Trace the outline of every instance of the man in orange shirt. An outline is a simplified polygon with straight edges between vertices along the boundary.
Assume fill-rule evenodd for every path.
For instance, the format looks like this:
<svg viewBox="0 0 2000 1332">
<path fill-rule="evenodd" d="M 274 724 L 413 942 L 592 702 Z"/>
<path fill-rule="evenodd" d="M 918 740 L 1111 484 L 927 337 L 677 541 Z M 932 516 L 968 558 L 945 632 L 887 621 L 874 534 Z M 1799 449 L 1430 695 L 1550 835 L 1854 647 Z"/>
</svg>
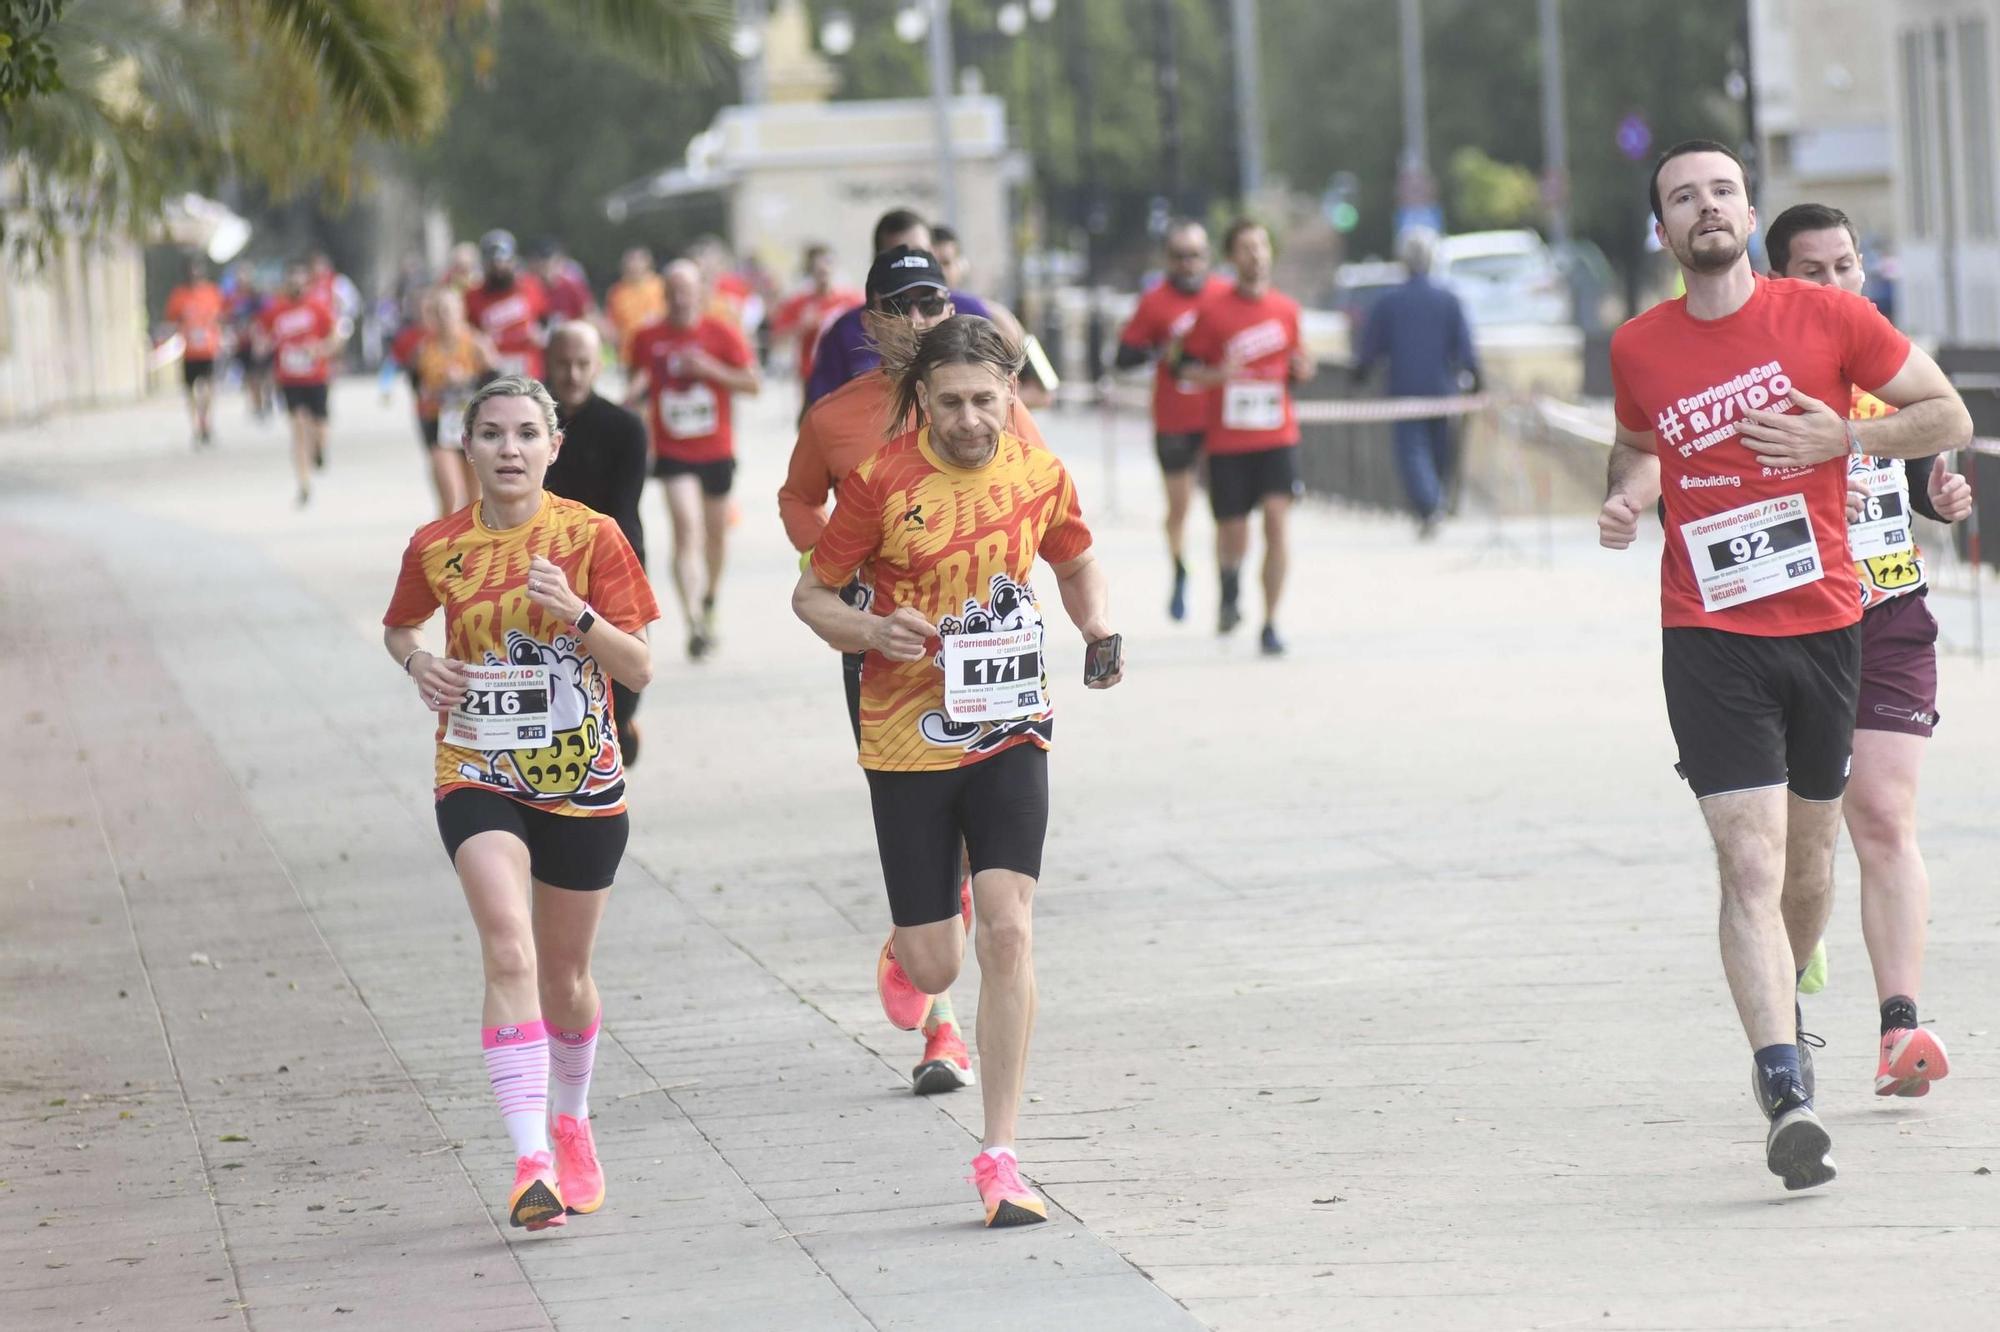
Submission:
<svg viewBox="0 0 2000 1332">
<path fill-rule="evenodd" d="M 188 282 L 173 289 L 166 304 L 165 319 L 180 335 L 183 345 L 183 375 L 194 428 L 194 443 L 198 448 L 212 443 L 211 419 L 215 363 L 222 351 L 222 324 L 226 301 L 219 287 L 210 279 L 206 265 L 199 257 L 188 262 Z"/>
<path fill-rule="evenodd" d="M 607 292 L 604 315 L 621 362 L 629 359 L 632 337 L 640 328 L 666 315 L 667 301 L 664 280 L 656 270 L 652 252 L 644 247 L 633 247 L 626 251 L 622 260 L 621 277 Z"/>
<path fill-rule="evenodd" d="M 781 520 L 794 547 L 808 556 L 826 528 L 828 496 L 858 465 L 883 446 L 893 408 L 893 385 L 879 368 L 860 374 L 814 404 L 805 415 L 778 499 Z M 943 286 L 942 267 L 930 253 L 900 246 L 879 256 L 868 277 L 870 331 L 883 329 L 883 321 L 907 320 L 911 330 L 920 335 L 953 314 L 949 291 Z M 971 1067 L 948 991 L 938 994 L 922 1026 L 926 1049 L 912 1073 L 912 1086 L 920 1096 L 953 1090 L 972 1083 Z M 862 653 L 841 653 L 849 722 L 859 745 Z M 1038 448 L 1047 447 L 1027 410 L 1017 403 L 1008 421 L 1009 432 Z M 866 609 L 871 596 L 868 578 L 859 575 L 840 591 L 847 604 Z M 903 986 L 899 966 L 890 984 Z M 962 900 L 969 901 L 969 885 L 961 885 Z"/>
</svg>

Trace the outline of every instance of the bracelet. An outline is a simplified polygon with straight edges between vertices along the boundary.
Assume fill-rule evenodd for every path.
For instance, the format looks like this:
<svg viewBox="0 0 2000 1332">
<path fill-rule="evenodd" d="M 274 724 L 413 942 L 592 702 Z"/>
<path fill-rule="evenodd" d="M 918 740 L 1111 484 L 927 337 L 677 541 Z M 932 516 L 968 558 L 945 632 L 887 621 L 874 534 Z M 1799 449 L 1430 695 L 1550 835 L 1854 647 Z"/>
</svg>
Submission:
<svg viewBox="0 0 2000 1332">
<path fill-rule="evenodd" d="M 1860 457 L 1864 451 L 1858 432 L 1853 422 L 1848 420 L 1845 424 L 1850 457 Z"/>
<path fill-rule="evenodd" d="M 415 648 L 403 659 L 402 668 L 408 676 L 410 663 L 416 654 L 427 651 L 420 646 Z"/>
</svg>

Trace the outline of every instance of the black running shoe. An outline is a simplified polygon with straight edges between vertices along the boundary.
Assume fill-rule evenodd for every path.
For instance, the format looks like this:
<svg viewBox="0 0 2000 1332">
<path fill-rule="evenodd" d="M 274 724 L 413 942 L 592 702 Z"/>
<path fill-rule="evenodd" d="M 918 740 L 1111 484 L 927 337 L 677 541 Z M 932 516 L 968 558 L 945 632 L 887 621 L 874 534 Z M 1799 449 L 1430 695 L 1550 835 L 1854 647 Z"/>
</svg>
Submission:
<svg viewBox="0 0 2000 1332">
<path fill-rule="evenodd" d="M 1782 1178 L 1788 1190 L 1796 1191 L 1816 1187 L 1832 1181 L 1838 1174 L 1830 1155 L 1831 1138 L 1809 1104 L 1795 1101 L 1772 1117 L 1767 1138 L 1767 1168 Z"/>
</svg>

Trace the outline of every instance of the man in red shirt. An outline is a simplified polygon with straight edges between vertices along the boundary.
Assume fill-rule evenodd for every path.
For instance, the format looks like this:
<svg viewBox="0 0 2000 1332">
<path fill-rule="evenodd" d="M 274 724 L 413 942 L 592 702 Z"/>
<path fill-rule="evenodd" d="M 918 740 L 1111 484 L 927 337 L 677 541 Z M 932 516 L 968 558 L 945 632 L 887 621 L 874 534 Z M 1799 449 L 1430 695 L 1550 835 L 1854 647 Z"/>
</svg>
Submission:
<svg viewBox="0 0 2000 1332">
<path fill-rule="evenodd" d="M 1847 537 L 1846 494 L 1849 456 L 1918 457 L 1968 441 L 1972 421 L 1940 369 L 1861 297 L 1832 287 L 1757 277 L 1747 256 L 1755 221 L 1740 160 L 1722 144 L 1696 140 L 1671 147 L 1656 164 L 1650 193 L 1657 238 L 1678 260 L 1687 294 L 1632 319 L 1612 339 L 1617 425 L 1599 539 L 1613 549 L 1631 545 L 1641 516 L 1664 493 L 1666 537 L 1662 559 L 1663 683 L 1682 773 L 1694 790 L 1716 847 L 1721 883 L 1720 943 L 1724 968 L 1754 1059 L 1755 1092 L 1768 1121 L 1766 1166 L 1794 1190 L 1833 1180 L 1830 1137 L 1813 1111 L 1810 1060 L 1802 1054 L 1796 985 L 1827 922 L 1840 803 L 1849 770 L 1859 680 L 1861 599 Z M 1875 421 L 1847 421 L 1855 386 L 1903 410 Z"/>
<path fill-rule="evenodd" d="M 1217 522 L 1217 551 L 1221 590 L 1218 631 L 1226 635 L 1239 624 L 1240 570 L 1248 549 L 1250 512 L 1262 507 L 1266 550 L 1261 571 L 1266 613 L 1259 646 L 1267 656 L 1285 651 L 1274 624 L 1288 566 L 1288 516 L 1290 503 L 1302 490 L 1297 457 L 1298 427 L 1290 384 L 1310 378 L 1316 368 L 1299 335 L 1299 305 L 1270 286 L 1273 252 L 1268 230 L 1250 218 L 1239 218 L 1225 234 L 1225 252 L 1237 272 L 1234 286 L 1204 298 L 1172 361 L 1177 377 L 1207 389 L 1208 409 L 1204 439 L 1212 514 Z"/>
<path fill-rule="evenodd" d="M 530 271 L 542 284 L 548 301 L 551 329 L 558 324 L 595 318 L 596 302 L 586 274 L 580 264 L 565 253 L 558 242 L 546 241 L 537 246 L 531 257 Z"/>
<path fill-rule="evenodd" d="M 632 339 L 627 405 L 636 409 L 643 401 L 653 442 L 654 475 L 662 479 L 673 540 L 672 575 L 689 630 L 688 655 L 699 661 L 715 645 L 715 602 L 725 557 L 735 462 L 731 414 L 732 394 L 760 392 L 761 382 L 749 344 L 732 321 L 704 311 L 705 286 L 696 264 L 681 259 L 668 266 L 665 275 L 667 315 L 641 328 Z M 704 571 L 698 603 L 692 591 L 696 584 L 694 533 L 701 530 Z"/>
<path fill-rule="evenodd" d="M 222 352 L 222 331 L 226 302 L 220 287 L 210 280 L 206 264 L 199 257 L 189 262 L 187 283 L 172 290 L 163 313 L 166 323 L 173 325 L 183 344 L 182 360 L 184 381 L 194 428 L 194 442 L 198 448 L 212 443 L 211 415 L 213 400 L 215 362 Z"/>
<path fill-rule="evenodd" d="M 496 375 L 518 375 L 538 380 L 543 376 L 544 326 L 551 310 L 547 292 L 534 274 L 519 272 L 516 241 L 510 232 L 497 229 L 484 234 L 479 245 L 484 268 L 483 282 L 464 293 L 468 321 L 491 341 L 500 357 Z"/>
<path fill-rule="evenodd" d="M 807 285 L 781 302 L 774 313 L 771 328 L 774 339 L 791 337 L 796 339 L 796 371 L 802 387 L 811 376 L 814 352 L 821 329 L 834 318 L 865 303 L 864 293 L 836 284 L 832 252 L 828 245 L 816 243 L 806 248 L 804 265 Z"/>
<path fill-rule="evenodd" d="M 1170 353 L 1192 326 L 1201 303 L 1228 288 L 1228 283 L 1210 273 L 1209 237 L 1201 223 L 1184 218 L 1170 225 L 1165 236 L 1165 278 L 1143 293 L 1120 338 L 1115 360 L 1119 369 L 1135 368 L 1150 359 L 1157 363 L 1152 404 L 1156 449 L 1167 497 L 1166 534 L 1174 571 L 1168 613 L 1177 622 L 1186 616 L 1184 527 L 1194 488 L 1194 469 L 1201 451 L 1209 407 L 1208 393 L 1202 385 L 1179 378 L 1170 366 Z"/>
<path fill-rule="evenodd" d="M 309 270 L 303 262 L 294 262 L 287 268 L 281 292 L 258 315 L 260 336 L 274 356 L 275 376 L 292 426 L 293 460 L 298 487 L 297 504 L 303 508 L 310 500 L 310 471 L 324 466 L 331 359 L 341 344 L 335 312 L 308 294 Z"/>
</svg>

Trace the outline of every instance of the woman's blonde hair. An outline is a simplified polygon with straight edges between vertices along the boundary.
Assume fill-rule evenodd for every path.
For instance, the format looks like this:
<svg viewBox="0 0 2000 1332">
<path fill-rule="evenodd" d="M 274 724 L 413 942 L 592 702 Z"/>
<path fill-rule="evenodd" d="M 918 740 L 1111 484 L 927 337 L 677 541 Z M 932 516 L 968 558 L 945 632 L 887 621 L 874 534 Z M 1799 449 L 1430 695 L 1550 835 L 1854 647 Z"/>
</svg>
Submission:
<svg viewBox="0 0 2000 1332">
<path fill-rule="evenodd" d="M 463 418 L 464 439 L 471 441 L 479 413 L 483 405 L 490 400 L 502 397 L 523 397 L 531 399 L 540 407 L 548 433 L 553 437 L 558 431 L 556 402 L 540 381 L 517 375 L 505 375 L 488 382 L 477 390 L 468 401 Z"/>
</svg>

